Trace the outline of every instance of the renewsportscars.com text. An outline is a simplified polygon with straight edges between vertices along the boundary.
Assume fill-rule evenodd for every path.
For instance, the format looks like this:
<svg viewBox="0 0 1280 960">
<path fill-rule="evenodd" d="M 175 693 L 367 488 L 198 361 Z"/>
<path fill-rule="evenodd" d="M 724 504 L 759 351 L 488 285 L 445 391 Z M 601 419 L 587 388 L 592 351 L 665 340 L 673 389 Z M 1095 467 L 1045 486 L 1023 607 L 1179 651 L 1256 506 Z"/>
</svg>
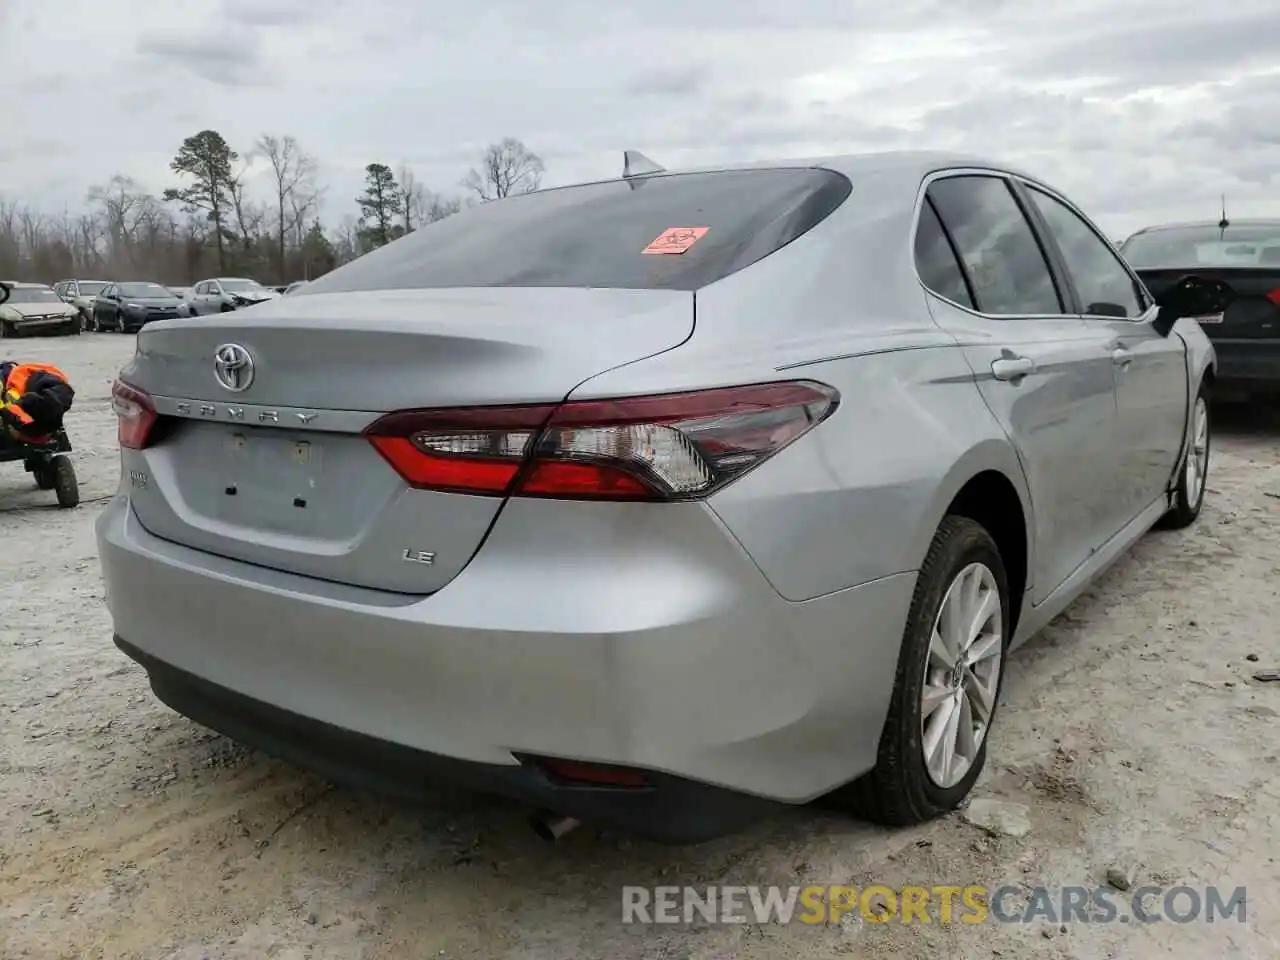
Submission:
<svg viewBox="0 0 1280 960">
<path fill-rule="evenodd" d="M 889 888 L 885 886 L 810 885 L 806 886 L 624 887 L 622 891 L 622 922 L 649 924 L 731 923 L 832 925 L 851 914 L 869 922 L 963 924 L 997 923 L 1181 923 L 1234 921 L 1243 923 L 1246 918 L 1246 888 L 1139 886 L 1125 893 L 1110 887 L 1065 886 L 1060 888 L 1005 886 L 990 889 L 982 885 Z"/>
</svg>

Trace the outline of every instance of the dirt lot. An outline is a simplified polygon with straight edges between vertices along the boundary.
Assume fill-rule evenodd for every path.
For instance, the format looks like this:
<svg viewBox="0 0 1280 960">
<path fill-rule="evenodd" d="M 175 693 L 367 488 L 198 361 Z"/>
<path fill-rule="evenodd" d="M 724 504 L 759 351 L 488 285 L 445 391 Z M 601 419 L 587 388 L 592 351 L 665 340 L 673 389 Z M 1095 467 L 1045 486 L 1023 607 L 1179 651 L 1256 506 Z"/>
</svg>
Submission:
<svg viewBox="0 0 1280 960">
<path fill-rule="evenodd" d="M 987 772 L 976 793 L 1026 804 L 1031 827 L 1024 836 L 989 836 L 957 816 L 922 829 L 887 834 L 818 810 L 798 810 L 733 838 L 692 849 L 664 849 L 581 829 L 551 848 L 526 829 L 524 811 L 502 802 L 442 795 L 433 809 L 412 812 L 325 783 L 237 746 L 176 716 L 151 697 L 142 671 L 113 649 L 91 527 L 119 476 L 108 385 L 133 348 L 133 337 L 101 334 L 23 343 L 25 354 L 61 364 L 80 390 L 70 424 L 85 504 L 60 512 L 15 464 L 0 471 L 0 958 L 479 958 L 756 960 L 844 955 L 877 958 L 1270 958 L 1280 957 L 1280 866 L 1280 684 L 1257 684 L 1251 674 L 1280 667 L 1276 621 L 1280 606 L 1280 427 L 1249 423 L 1240 413 L 1218 433 L 1204 517 L 1190 532 L 1151 535 L 1066 614 L 1014 658 Z M 1247 923 L 901 925 L 645 927 L 620 924 L 621 885 L 807 883 L 1096 885 L 1113 866 L 1136 871 L 1138 884 L 1249 887 Z"/>
</svg>

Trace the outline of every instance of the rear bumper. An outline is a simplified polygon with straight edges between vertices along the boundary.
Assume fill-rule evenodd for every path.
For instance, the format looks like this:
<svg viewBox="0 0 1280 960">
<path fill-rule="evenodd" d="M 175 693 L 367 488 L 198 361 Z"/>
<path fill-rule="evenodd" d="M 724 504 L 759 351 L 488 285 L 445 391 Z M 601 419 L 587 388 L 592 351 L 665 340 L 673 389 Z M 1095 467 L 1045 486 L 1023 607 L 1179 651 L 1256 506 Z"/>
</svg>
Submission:
<svg viewBox="0 0 1280 960">
<path fill-rule="evenodd" d="M 1217 381 L 1220 385 L 1265 390 L 1280 390 L 1280 338 L 1273 340 L 1212 339 L 1217 361 Z"/>
<path fill-rule="evenodd" d="M 443 590 L 421 599 L 352 588 L 246 565 L 157 539 L 142 528 L 122 494 L 98 518 L 97 533 L 109 608 L 126 650 L 147 667 L 160 697 L 195 720 L 309 766 L 326 754 L 287 744 L 347 737 L 449 759 L 420 765 L 451 775 L 460 760 L 492 790 L 657 837 L 673 805 L 709 803 L 726 790 L 780 803 L 805 803 L 873 767 L 915 575 L 901 574 L 800 603 L 781 599 L 709 511 L 698 505 L 594 505 L 531 501 L 510 504 L 475 560 Z M 665 774 L 669 789 L 647 801 L 615 791 L 550 788 L 515 758 L 524 755 L 614 764 Z M 674 827 L 678 840 L 718 833 L 696 817 Z M 339 749 L 350 760 L 382 753 Z M 723 829 L 738 825 L 733 803 Z"/>
<path fill-rule="evenodd" d="M 146 669 L 153 692 L 167 706 L 201 724 L 270 755 L 340 782 L 413 803 L 429 800 L 431 782 L 446 782 L 477 791 L 506 796 L 585 821 L 602 822 L 648 839 L 675 844 L 698 843 L 738 829 L 779 809 L 778 803 L 668 775 L 652 775 L 650 788 L 630 789 L 557 785 L 537 767 L 480 763 L 434 754 L 360 734 L 247 698 L 155 659 L 117 636 L 116 646 Z"/>
</svg>

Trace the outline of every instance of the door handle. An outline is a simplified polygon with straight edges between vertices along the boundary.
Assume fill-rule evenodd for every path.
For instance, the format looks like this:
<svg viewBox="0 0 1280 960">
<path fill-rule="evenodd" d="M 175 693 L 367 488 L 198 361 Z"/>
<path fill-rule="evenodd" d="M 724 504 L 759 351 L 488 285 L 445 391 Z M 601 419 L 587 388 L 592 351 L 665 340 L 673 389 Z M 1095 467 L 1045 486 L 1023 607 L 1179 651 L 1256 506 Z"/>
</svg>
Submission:
<svg viewBox="0 0 1280 960">
<path fill-rule="evenodd" d="M 1132 360 L 1132 355 L 1130 351 L 1122 347 L 1117 347 L 1112 352 L 1112 359 L 1114 364 L 1123 368 L 1128 366 Z"/>
<path fill-rule="evenodd" d="M 992 373 L 995 379 L 1003 381 L 1016 381 L 1034 372 L 1036 368 L 1035 360 L 1027 357 L 1003 357 L 992 362 L 991 367 Z"/>
</svg>

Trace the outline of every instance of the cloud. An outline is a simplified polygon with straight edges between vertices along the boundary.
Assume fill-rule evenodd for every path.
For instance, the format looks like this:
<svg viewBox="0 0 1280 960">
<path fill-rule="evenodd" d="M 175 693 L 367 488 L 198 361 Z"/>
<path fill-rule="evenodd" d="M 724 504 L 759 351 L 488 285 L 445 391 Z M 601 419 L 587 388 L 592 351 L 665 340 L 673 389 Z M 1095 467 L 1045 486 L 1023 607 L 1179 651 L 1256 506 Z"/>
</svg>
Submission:
<svg viewBox="0 0 1280 960">
<path fill-rule="evenodd" d="M 624 149 L 639 149 L 666 166 L 883 149 L 951 149 L 1016 162 L 1067 192 L 1113 233 L 1122 234 L 1148 222 L 1212 214 L 1225 191 L 1236 214 L 1280 214 L 1275 171 L 1280 169 L 1280 71 L 1273 38 L 1280 35 L 1280 9 L 1270 0 L 1196 6 L 1173 0 L 1083 0 L 1055 5 L 1004 0 L 907 0 L 885 5 L 834 0 L 703 0 L 699 3 L 478 0 L 463 4 L 426 4 L 405 0 L 187 0 L 182 5 L 149 0 L 5 0 L 6 22 L 23 26 L 0 37 L 0 55 L 16 77 L 13 97 L 0 98 L 0 192 L 52 209 L 81 203 L 87 186 L 122 172 L 158 190 L 170 184 L 169 162 L 184 138 L 203 128 L 217 129 L 243 154 L 262 133 L 291 134 L 319 158 L 329 188 L 324 217 L 334 223 L 352 211 L 367 162 L 409 163 L 428 187 L 450 192 L 489 141 L 517 135 L 546 159 L 549 184 L 618 175 Z M 93 56 L 49 57 L 40 51 L 66 51 L 66 24 L 93 41 Z M 85 147 L 89 129 L 128 131 Z"/>
<path fill-rule="evenodd" d="M 211 83 L 228 87 L 260 86 L 267 80 L 261 40 L 253 34 L 239 35 L 230 31 L 193 30 L 181 32 L 145 34 L 137 40 L 137 51 L 140 56 L 157 62 L 160 69 L 186 70 Z"/>
</svg>

